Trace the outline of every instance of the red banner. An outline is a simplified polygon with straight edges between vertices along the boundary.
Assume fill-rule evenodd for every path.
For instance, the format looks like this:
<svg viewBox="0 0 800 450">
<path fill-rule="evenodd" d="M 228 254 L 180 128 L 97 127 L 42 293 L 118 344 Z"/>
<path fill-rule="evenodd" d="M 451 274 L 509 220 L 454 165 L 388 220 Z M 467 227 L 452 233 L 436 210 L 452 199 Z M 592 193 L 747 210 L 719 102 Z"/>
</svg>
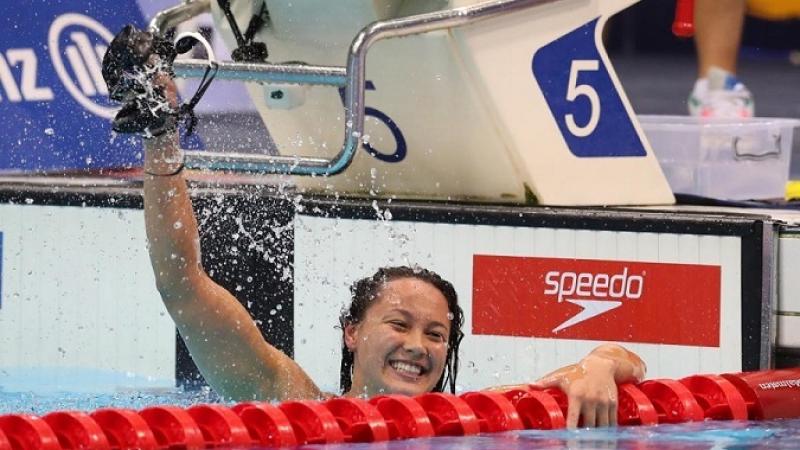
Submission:
<svg viewBox="0 0 800 450">
<path fill-rule="evenodd" d="M 473 334 L 568 339 L 597 340 L 719 347 L 720 331 L 720 295 L 721 271 L 719 266 L 690 264 L 650 263 L 624 261 L 473 255 Z"/>
</svg>

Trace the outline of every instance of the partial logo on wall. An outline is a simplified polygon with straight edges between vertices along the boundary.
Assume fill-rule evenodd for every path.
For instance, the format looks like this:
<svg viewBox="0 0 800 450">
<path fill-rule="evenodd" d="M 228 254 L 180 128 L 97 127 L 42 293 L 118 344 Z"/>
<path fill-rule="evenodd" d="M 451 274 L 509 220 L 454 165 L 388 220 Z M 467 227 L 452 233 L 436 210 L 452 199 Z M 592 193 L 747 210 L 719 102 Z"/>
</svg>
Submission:
<svg viewBox="0 0 800 450">
<path fill-rule="evenodd" d="M 76 102 L 95 115 L 109 119 L 113 118 L 118 108 L 106 106 L 108 91 L 101 72 L 102 59 L 110 42 L 114 35 L 102 24 L 91 17 L 81 14 L 70 13 L 59 16 L 51 25 L 48 34 L 48 48 L 52 64 L 63 86 Z"/>
<path fill-rule="evenodd" d="M 569 339 L 598 340 L 714 347 L 720 346 L 720 329 L 721 271 L 719 266 L 691 264 L 648 263 L 625 261 L 473 255 L 473 334 Z"/>
<path fill-rule="evenodd" d="M 101 74 L 102 57 L 115 32 L 129 22 L 143 26 L 144 20 L 136 2 L 63 0 L 58 2 L 42 0 L 24 0 L 11 8 L 6 8 L 0 19 L 0 62 L 0 118 L 3 124 L 3 150 L 0 154 L 0 171 L 52 171 L 109 168 L 124 168 L 140 164 L 140 144 L 129 137 L 112 136 L 110 122 L 117 108 L 107 100 L 108 92 Z"/>
</svg>

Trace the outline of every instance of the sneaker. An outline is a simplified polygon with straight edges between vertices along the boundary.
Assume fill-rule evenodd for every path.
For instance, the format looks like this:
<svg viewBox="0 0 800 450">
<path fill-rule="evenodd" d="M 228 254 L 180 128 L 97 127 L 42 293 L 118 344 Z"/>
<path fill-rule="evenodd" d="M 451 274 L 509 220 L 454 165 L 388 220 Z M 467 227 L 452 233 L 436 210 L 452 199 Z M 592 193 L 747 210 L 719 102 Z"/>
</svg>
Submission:
<svg viewBox="0 0 800 450">
<path fill-rule="evenodd" d="M 688 109 L 691 116 L 710 118 L 750 118 L 754 116 L 754 103 L 752 93 L 731 73 L 718 68 L 710 68 L 707 78 L 702 78 L 697 80 L 688 100 Z"/>
</svg>

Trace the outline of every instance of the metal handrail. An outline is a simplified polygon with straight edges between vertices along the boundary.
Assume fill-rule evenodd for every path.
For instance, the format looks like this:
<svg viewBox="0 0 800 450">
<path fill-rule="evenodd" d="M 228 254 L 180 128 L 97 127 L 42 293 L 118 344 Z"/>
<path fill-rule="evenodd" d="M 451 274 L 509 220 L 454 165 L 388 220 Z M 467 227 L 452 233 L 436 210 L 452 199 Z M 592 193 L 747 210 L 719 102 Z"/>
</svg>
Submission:
<svg viewBox="0 0 800 450">
<path fill-rule="evenodd" d="M 347 74 L 345 68 L 336 66 L 316 66 L 301 64 L 242 63 L 226 61 L 219 63 L 219 70 L 215 78 L 219 79 L 243 81 L 252 81 L 264 83 L 286 83 L 295 84 L 326 85 L 344 87 L 347 83 Z M 174 71 L 176 76 L 186 78 L 202 78 L 208 66 L 208 62 L 204 60 L 190 59 L 181 59 L 174 62 Z"/>
<path fill-rule="evenodd" d="M 148 28 L 152 32 L 158 34 L 163 34 L 169 29 L 183 22 L 199 15 L 210 11 L 210 0 L 184 0 L 182 4 L 174 7 L 163 10 L 156 14 L 150 22 Z"/>
<path fill-rule="evenodd" d="M 217 77 L 223 79 L 258 81 L 269 83 L 287 83 L 344 86 L 345 118 L 344 142 L 339 153 L 331 159 L 297 156 L 266 155 L 262 154 L 191 151 L 183 150 L 187 167 L 215 170 L 231 170 L 243 172 L 276 173 L 295 175 L 335 175 L 346 169 L 352 161 L 364 130 L 365 65 L 368 48 L 376 42 L 386 38 L 407 36 L 466 25 L 533 7 L 556 2 L 560 0 L 495 0 L 476 5 L 376 22 L 369 24 L 356 35 L 349 49 L 346 68 L 285 64 L 219 62 Z M 197 15 L 202 3 L 208 7 L 208 0 L 188 0 L 182 5 L 159 13 L 151 22 L 151 29 L 163 32 L 167 23 L 173 27 L 177 21 Z M 175 74 L 184 77 L 200 77 L 205 69 L 207 63 L 195 61 L 175 61 Z"/>
</svg>

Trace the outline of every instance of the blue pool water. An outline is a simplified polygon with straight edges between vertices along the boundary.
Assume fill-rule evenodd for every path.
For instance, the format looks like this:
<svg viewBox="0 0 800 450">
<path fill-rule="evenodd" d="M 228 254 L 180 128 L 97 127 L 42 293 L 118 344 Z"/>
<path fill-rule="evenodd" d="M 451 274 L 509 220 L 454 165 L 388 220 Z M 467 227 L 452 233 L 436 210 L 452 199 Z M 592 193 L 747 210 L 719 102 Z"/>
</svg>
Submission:
<svg viewBox="0 0 800 450">
<path fill-rule="evenodd" d="M 680 449 L 695 450 L 800 449 L 800 419 L 756 422 L 726 422 L 714 421 L 650 427 L 622 427 L 614 429 L 595 429 L 543 431 L 537 430 L 490 434 L 457 438 L 445 437 L 374 444 L 349 444 L 305 447 L 319 449 L 376 450 L 424 449 L 437 450 L 464 449 L 608 449 L 665 450 Z M 42 414 L 57 410 L 77 410 L 90 411 L 109 406 L 126 407 L 137 409 L 159 404 L 186 405 L 218 401 L 213 393 L 206 391 L 184 392 L 172 390 L 151 390 L 98 394 L 67 392 L 50 392 L 46 394 L 0 392 L 0 414 L 11 413 L 25 413 Z"/>
</svg>

